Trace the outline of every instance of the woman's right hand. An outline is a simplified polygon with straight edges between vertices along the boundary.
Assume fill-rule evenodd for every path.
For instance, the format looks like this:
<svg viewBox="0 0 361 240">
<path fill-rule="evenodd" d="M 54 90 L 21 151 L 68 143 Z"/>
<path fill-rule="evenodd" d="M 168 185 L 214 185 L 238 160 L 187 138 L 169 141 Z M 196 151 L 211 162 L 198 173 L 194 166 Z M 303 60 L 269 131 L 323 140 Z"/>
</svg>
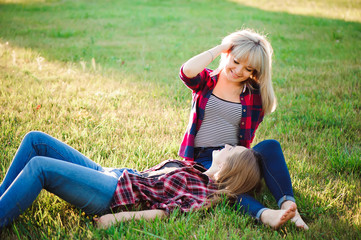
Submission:
<svg viewBox="0 0 361 240">
<path fill-rule="evenodd" d="M 192 78 L 196 76 L 202 71 L 215 59 L 222 53 L 229 53 L 232 46 L 232 43 L 231 43 L 227 41 L 227 42 L 222 43 L 193 57 L 183 64 L 183 72 L 188 78 Z"/>
<path fill-rule="evenodd" d="M 234 45 L 230 42 L 224 42 L 224 43 L 222 42 L 219 46 L 221 50 L 221 53 L 229 53 L 231 49 L 233 46 Z"/>
</svg>

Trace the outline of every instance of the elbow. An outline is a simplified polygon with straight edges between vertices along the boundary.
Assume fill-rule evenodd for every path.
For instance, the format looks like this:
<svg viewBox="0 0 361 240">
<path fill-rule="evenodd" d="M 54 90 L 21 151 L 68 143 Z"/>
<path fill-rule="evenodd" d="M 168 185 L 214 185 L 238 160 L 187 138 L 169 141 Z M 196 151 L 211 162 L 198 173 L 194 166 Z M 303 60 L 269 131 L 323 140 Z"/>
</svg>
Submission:
<svg viewBox="0 0 361 240">
<path fill-rule="evenodd" d="M 192 78 L 196 77 L 198 73 L 194 73 L 196 72 L 188 65 L 190 64 L 185 63 L 182 68 L 183 75 L 186 75 L 184 76 L 188 78 Z"/>
</svg>

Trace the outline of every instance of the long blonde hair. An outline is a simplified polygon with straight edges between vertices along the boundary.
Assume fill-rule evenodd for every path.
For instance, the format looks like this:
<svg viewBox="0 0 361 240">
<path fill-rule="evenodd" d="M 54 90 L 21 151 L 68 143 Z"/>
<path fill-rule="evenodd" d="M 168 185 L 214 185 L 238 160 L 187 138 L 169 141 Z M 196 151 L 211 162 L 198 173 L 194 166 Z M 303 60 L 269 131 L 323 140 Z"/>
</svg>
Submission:
<svg viewBox="0 0 361 240">
<path fill-rule="evenodd" d="M 212 76 L 219 74 L 224 68 L 226 63 L 226 59 L 229 53 L 236 59 L 241 62 L 244 61 L 248 63 L 248 65 L 255 69 L 250 78 L 246 83 L 249 88 L 252 88 L 252 81 L 254 81 L 260 85 L 263 110 L 266 115 L 274 111 L 276 107 L 276 99 L 273 88 L 271 76 L 272 66 L 272 58 L 273 50 L 271 45 L 264 35 L 262 35 L 250 29 L 244 29 L 230 34 L 223 39 L 222 43 L 231 43 L 232 47 L 228 53 L 222 53 L 220 63 L 217 69 L 212 72 Z"/>
<path fill-rule="evenodd" d="M 259 163 L 261 157 L 260 154 L 251 149 L 242 149 L 242 151 L 237 150 L 232 152 L 232 153 L 224 163 L 220 170 L 217 174 L 216 180 L 219 190 L 217 191 L 217 195 L 225 194 L 229 197 L 235 197 L 238 195 L 249 192 L 254 189 L 259 185 L 261 178 L 261 172 L 260 168 Z"/>
</svg>

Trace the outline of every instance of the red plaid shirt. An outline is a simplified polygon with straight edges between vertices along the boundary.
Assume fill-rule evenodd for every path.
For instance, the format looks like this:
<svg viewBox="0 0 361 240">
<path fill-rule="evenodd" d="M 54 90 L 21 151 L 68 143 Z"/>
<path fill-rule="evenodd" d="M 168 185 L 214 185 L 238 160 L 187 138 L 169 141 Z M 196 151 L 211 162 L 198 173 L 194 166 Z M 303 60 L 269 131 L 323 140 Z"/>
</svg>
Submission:
<svg viewBox="0 0 361 240">
<path fill-rule="evenodd" d="M 192 107 L 188 126 L 179 150 L 179 155 L 187 160 L 194 161 L 194 139 L 201 126 L 204 117 L 206 104 L 214 89 L 218 80 L 218 75 L 211 77 L 210 74 L 213 71 L 209 69 L 205 69 L 194 78 L 189 78 L 184 74 L 182 65 L 179 76 L 186 86 L 192 90 Z M 242 118 L 240 122 L 239 141 L 239 145 L 249 148 L 255 135 L 256 130 L 263 119 L 264 114 L 262 110 L 262 101 L 259 86 L 254 84 L 253 89 L 246 88 L 244 92 L 240 94 L 240 100 L 242 107 Z"/>
<path fill-rule="evenodd" d="M 116 190 L 113 197 L 114 198 L 110 208 L 140 206 L 147 209 L 164 209 L 168 214 L 176 208 L 179 208 L 183 212 L 188 212 L 194 209 L 199 209 L 207 203 L 207 198 L 210 194 L 214 193 L 217 189 L 213 181 L 206 175 L 194 168 L 192 163 L 186 161 L 172 160 L 167 160 L 144 172 L 154 171 L 158 170 L 164 165 L 169 162 L 176 162 L 182 166 L 182 167 L 157 177 L 144 177 L 134 174 L 132 174 L 125 170 L 120 178 L 119 178 Z"/>
</svg>

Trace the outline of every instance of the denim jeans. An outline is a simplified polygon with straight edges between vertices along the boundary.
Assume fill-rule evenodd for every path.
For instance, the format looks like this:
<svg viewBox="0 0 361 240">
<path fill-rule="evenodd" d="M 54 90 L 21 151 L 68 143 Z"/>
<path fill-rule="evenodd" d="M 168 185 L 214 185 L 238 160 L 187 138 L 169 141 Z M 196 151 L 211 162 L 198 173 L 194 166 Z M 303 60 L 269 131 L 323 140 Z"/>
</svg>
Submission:
<svg viewBox="0 0 361 240">
<path fill-rule="evenodd" d="M 124 169 L 103 168 L 99 165 L 89 159 L 76 150 L 62 142 L 42 132 L 30 132 L 24 138 L 16 154 L 0 187 L 0 228 L 9 224 L 31 205 L 43 188 L 81 209 L 89 214 L 100 214 L 108 211 L 117 185 L 118 179 L 121 175 Z"/>
<path fill-rule="evenodd" d="M 279 208 L 284 201 L 289 200 L 295 202 L 291 181 L 289 173 L 283 154 L 281 147 L 278 141 L 274 140 L 264 140 L 256 145 L 253 149 L 262 155 L 261 166 L 262 176 L 264 179 L 267 186 L 279 205 Z M 261 215 L 264 210 L 268 209 L 255 199 L 247 194 L 238 195 L 237 208 L 244 212 L 246 212 L 252 216 L 259 220 Z M 209 168 L 212 162 L 212 151 L 223 147 L 218 147 L 216 148 L 198 148 L 195 152 L 195 161 L 202 164 L 204 167 Z"/>
</svg>

